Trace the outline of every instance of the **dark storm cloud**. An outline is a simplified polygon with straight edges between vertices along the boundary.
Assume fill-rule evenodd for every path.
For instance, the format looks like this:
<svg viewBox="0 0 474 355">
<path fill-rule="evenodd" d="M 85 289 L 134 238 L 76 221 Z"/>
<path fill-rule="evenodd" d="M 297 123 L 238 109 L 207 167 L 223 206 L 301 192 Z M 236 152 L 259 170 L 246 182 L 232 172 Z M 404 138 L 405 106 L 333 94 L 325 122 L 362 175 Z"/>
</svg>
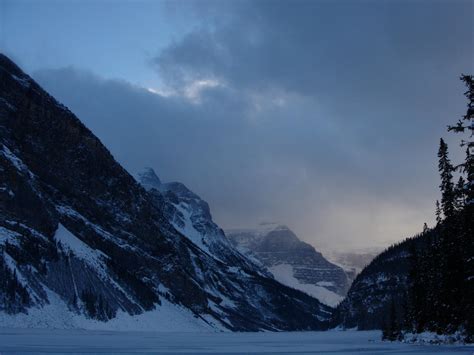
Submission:
<svg viewBox="0 0 474 355">
<path fill-rule="evenodd" d="M 316 97 L 335 113 L 331 119 L 341 119 L 363 133 L 369 121 L 379 133 L 382 126 L 395 131 L 401 127 L 396 107 L 414 108 L 410 117 L 402 118 L 405 122 L 424 124 L 424 118 L 418 111 L 429 109 L 435 99 L 457 88 L 457 76 L 461 70 L 468 71 L 472 69 L 473 48 L 472 1 L 291 1 L 241 1 L 229 4 L 229 8 L 219 2 L 209 2 L 206 8 L 218 8 L 213 12 L 208 10 L 210 25 L 193 32 L 160 53 L 154 62 L 162 75 L 172 85 L 181 85 L 190 80 L 215 77 L 243 90 L 262 90 L 275 88 Z M 227 14 L 228 22 L 221 23 L 219 13 Z"/>
<path fill-rule="evenodd" d="M 159 54 L 155 62 L 160 68 L 163 75 L 172 81 L 188 77 L 213 76 L 222 77 L 239 86 L 260 88 L 276 86 L 306 94 L 333 92 L 340 92 L 343 87 L 362 88 L 366 90 L 351 92 L 356 96 L 365 92 L 371 87 L 380 88 L 381 84 L 393 79 L 392 85 L 403 87 L 399 79 L 410 78 L 414 69 L 438 70 L 445 66 L 464 65 L 466 56 L 472 56 L 472 30 L 471 26 L 472 2 L 468 1 L 318 1 L 240 1 L 230 3 L 228 8 L 220 2 L 208 2 L 205 7 L 217 7 L 221 12 L 210 12 L 209 25 L 192 32 Z M 229 20 L 224 23 L 220 20 L 220 13 L 226 13 Z M 380 90 L 372 90 L 371 94 L 377 94 Z"/>
<path fill-rule="evenodd" d="M 216 219 L 225 226 L 238 227 L 269 219 L 288 224 L 304 238 L 320 246 L 368 246 L 398 239 L 417 231 L 424 221 L 431 219 L 437 184 L 435 159 L 438 140 L 446 125 L 460 115 L 464 106 L 458 74 L 472 70 L 472 2 L 398 1 L 356 2 L 334 1 L 237 1 L 233 2 L 202 2 L 172 5 L 175 15 L 182 11 L 195 11 L 203 24 L 163 50 L 152 62 L 166 86 L 166 96 L 154 94 L 124 82 L 106 80 L 77 70 L 45 71 L 34 74 L 42 84 L 67 105 L 102 139 L 116 157 L 132 172 L 146 165 L 154 166 L 163 178 L 183 181 L 209 201 Z"/>
</svg>

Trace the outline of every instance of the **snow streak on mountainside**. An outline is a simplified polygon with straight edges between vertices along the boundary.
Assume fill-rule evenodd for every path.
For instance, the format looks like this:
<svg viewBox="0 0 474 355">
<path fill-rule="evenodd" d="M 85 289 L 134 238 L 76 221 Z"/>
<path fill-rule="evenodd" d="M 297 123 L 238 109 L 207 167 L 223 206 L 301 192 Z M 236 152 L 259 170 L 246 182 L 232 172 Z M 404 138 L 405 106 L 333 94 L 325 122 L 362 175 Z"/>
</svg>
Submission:
<svg viewBox="0 0 474 355">
<path fill-rule="evenodd" d="M 49 95 L 5 56 L 0 55 L 0 326 L 18 322 L 32 325 L 67 327 L 93 327 L 100 322 L 106 327 L 134 329 L 141 319 L 146 319 L 151 328 L 162 329 L 169 319 L 177 319 L 188 325 L 185 329 L 272 330 L 323 329 L 332 310 L 305 294 L 282 285 L 271 278 L 264 276 L 253 263 L 245 261 L 238 252 L 219 255 L 217 246 L 226 241 L 199 243 L 195 235 L 182 235 L 207 225 L 193 219 L 193 215 L 183 213 L 193 201 L 174 205 L 184 218 L 185 226 L 180 227 L 179 218 L 169 221 L 167 194 L 148 192 L 116 162 L 110 153 L 94 135 L 66 108 Z"/>
<path fill-rule="evenodd" d="M 256 229 L 227 230 L 226 234 L 241 251 L 257 259 L 268 268 L 277 280 L 286 285 L 304 292 L 315 297 L 329 306 L 336 306 L 343 298 L 349 286 L 349 280 L 344 270 L 328 261 L 310 245 L 299 240 L 297 236 L 287 227 L 271 223 L 263 223 Z"/>
</svg>

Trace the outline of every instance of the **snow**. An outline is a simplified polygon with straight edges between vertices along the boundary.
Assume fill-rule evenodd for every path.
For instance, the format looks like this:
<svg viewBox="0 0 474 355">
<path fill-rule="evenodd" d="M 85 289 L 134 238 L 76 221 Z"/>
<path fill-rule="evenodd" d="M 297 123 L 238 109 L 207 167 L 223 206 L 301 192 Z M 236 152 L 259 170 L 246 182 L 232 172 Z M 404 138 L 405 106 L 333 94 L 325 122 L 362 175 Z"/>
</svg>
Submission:
<svg viewBox="0 0 474 355">
<path fill-rule="evenodd" d="M 135 248 L 131 245 L 125 244 L 117 238 L 116 238 L 111 234 L 106 231 L 99 226 L 91 222 L 77 211 L 68 206 L 62 205 L 56 205 L 56 209 L 58 213 L 83 221 L 87 226 L 91 228 L 99 235 L 105 239 L 112 241 L 116 244 L 123 248 L 134 250 Z"/>
<path fill-rule="evenodd" d="M 329 306 L 334 307 L 338 305 L 343 299 L 343 297 L 329 290 L 321 285 L 308 284 L 304 284 L 294 277 L 293 265 L 287 264 L 280 264 L 268 268 L 278 282 L 293 288 L 304 292 L 311 296 L 315 297 L 321 302 Z"/>
<path fill-rule="evenodd" d="M 268 332 L 254 333 L 166 332 L 131 332 L 29 329 L 0 328 L 0 352 L 83 353 L 93 353 L 97 354 L 112 353 L 146 353 L 165 354 L 176 353 L 199 354 L 331 354 L 408 354 L 472 354 L 474 346 L 448 345 L 419 345 L 393 342 L 382 342 L 380 332 L 376 331 L 363 332 L 351 331 L 309 332 L 284 332 L 278 333 Z"/>
<path fill-rule="evenodd" d="M 8 147 L 2 144 L 2 149 L 0 150 L 0 154 L 1 154 L 11 162 L 15 168 L 21 172 L 23 172 L 27 169 L 25 164 L 12 152 L 10 150 Z"/>
<path fill-rule="evenodd" d="M 11 272 L 15 272 L 17 278 L 20 283 L 21 284 L 26 287 L 28 286 L 28 282 L 23 276 L 21 272 L 17 267 L 17 263 L 16 262 L 10 255 L 5 252 L 4 251 L 3 256 L 6 265 L 10 270 Z"/>
<path fill-rule="evenodd" d="M 15 107 L 8 102 L 5 98 L 1 97 L 0 96 L 0 101 L 4 103 L 8 109 L 9 108 L 12 111 L 16 111 L 16 107 Z"/>
<path fill-rule="evenodd" d="M 316 283 L 318 284 L 316 285 L 321 286 L 325 286 L 329 287 L 334 286 L 334 282 L 330 281 L 320 281 Z"/>
<path fill-rule="evenodd" d="M 10 197 L 14 197 L 15 195 L 13 191 L 7 187 L 0 187 L 0 192 L 6 192 Z"/>
<path fill-rule="evenodd" d="M 17 278 L 21 285 L 27 288 L 28 292 L 31 296 L 37 300 L 39 300 L 40 299 L 37 293 L 34 289 L 30 287 L 30 285 L 28 281 L 23 275 L 23 274 L 19 268 L 17 267 L 17 263 L 9 254 L 4 251 L 2 255 L 6 266 L 11 270 L 9 271 L 15 272 L 15 274 Z M 0 311 L 0 326 L 2 325 L 1 318 L 2 313 Z"/>
<path fill-rule="evenodd" d="M 420 344 L 463 344 L 462 340 L 464 337 L 462 333 L 460 332 L 448 335 L 441 335 L 431 332 L 421 332 L 423 333 L 411 334 L 404 334 L 404 342 Z"/>
<path fill-rule="evenodd" d="M 83 260 L 90 265 L 96 269 L 103 269 L 103 260 L 109 257 L 104 254 L 98 250 L 93 249 L 86 244 L 74 235 L 61 224 L 59 224 L 57 230 L 55 234 L 55 239 L 60 242 L 62 246 L 65 250 L 70 251 L 77 257 Z"/>
<path fill-rule="evenodd" d="M 21 78 L 13 74 L 11 74 L 12 78 L 18 82 L 23 86 L 26 88 L 28 88 L 30 86 L 30 82 L 28 78 L 27 77 Z"/>
<path fill-rule="evenodd" d="M 162 332 L 174 332 L 178 331 L 187 332 L 205 332 L 220 331 L 224 330 L 220 325 L 216 324 L 211 325 L 203 319 L 195 316 L 191 311 L 183 307 L 171 303 L 165 299 L 161 297 L 161 305 L 156 305 L 155 309 L 138 315 L 130 315 L 124 311 L 119 311 L 116 317 L 107 322 L 103 322 L 96 320 L 87 318 L 83 315 L 72 312 L 64 301 L 54 292 L 47 288 L 45 288 L 49 300 L 49 304 L 39 307 L 33 307 L 28 310 L 28 314 L 21 313 L 14 315 L 9 315 L 0 311 L 0 338 L 4 328 L 23 328 L 32 330 L 35 329 L 57 329 L 74 329 L 78 332 L 85 330 L 131 331 L 147 331 L 152 330 Z"/>
<path fill-rule="evenodd" d="M 18 233 L 10 230 L 6 228 L 0 226 L 0 245 L 3 245 L 7 243 L 7 242 L 12 244 L 19 245 L 18 239 L 22 236 Z"/>
<path fill-rule="evenodd" d="M 191 207 L 185 202 L 182 202 L 174 205 L 177 209 L 183 216 L 184 222 L 184 226 L 180 226 L 179 224 L 172 221 L 172 223 L 176 230 L 177 230 L 202 250 L 209 254 L 209 255 L 213 255 L 206 244 L 203 241 L 203 236 L 200 232 L 195 229 L 193 224 L 191 218 L 193 212 Z"/>
<path fill-rule="evenodd" d="M 19 227 L 26 230 L 32 235 L 38 238 L 40 238 L 44 240 L 44 241 L 48 241 L 48 239 L 46 236 L 34 229 L 29 227 L 23 223 L 17 222 L 19 221 L 5 220 L 6 223 L 11 226 Z M 17 234 L 20 235 L 21 237 L 21 234 Z"/>
<path fill-rule="evenodd" d="M 154 189 L 160 190 L 162 185 L 161 181 L 153 169 L 154 168 L 149 167 L 145 167 L 141 172 L 132 175 L 138 183 L 142 185 L 147 191 Z"/>
</svg>

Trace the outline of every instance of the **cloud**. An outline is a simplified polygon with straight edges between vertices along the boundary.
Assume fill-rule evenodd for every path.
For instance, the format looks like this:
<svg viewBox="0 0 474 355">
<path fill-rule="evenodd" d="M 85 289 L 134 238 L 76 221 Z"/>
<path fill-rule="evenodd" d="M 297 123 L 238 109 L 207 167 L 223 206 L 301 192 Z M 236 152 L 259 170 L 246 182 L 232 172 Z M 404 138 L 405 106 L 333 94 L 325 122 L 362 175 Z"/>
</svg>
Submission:
<svg viewBox="0 0 474 355">
<path fill-rule="evenodd" d="M 420 231 L 424 221 L 432 221 L 433 202 L 437 195 L 436 150 L 439 137 L 445 134 L 445 126 L 456 119 L 464 108 L 461 86 L 457 78 L 460 72 L 472 70 L 472 35 L 469 15 L 472 2 L 416 2 L 237 1 L 233 2 L 182 3 L 175 5 L 175 16 L 191 6 L 202 23 L 161 51 L 152 62 L 164 87 L 144 89 L 122 81 L 106 80 L 78 69 L 46 70 L 35 73 L 35 78 L 76 113 L 104 142 L 121 163 L 131 171 L 153 165 L 164 180 L 180 180 L 209 201 L 214 217 L 225 227 L 250 226 L 264 219 L 288 224 L 303 238 L 322 248 L 371 246 L 389 243 Z"/>
<path fill-rule="evenodd" d="M 420 128 L 439 134 L 437 128 L 446 125 L 446 115 L 453 113 L 450 101 L 444 104 L 445 109 L 440 109 L 434 102 L 440 98 L 450 98 L 453 92 L 460 92 L 458 79 L 459 73 L 472 71 L 473 37 L 470 18 L 474 5 L 469 1 L 396 1 L 333 2 L 323 1 L 297 1 L 292 2 L 280 1 L 241 1 L 224 4 L 212 1 L 196 10 L 205 18 L 207 23 L 161 51 L 154 61 L 155 68 L 170 87 L 186 86 L 188 82 L 213 77 L 242 92 L 259 95 L 263 92 L 276 91 L 311 97 L 326 109 L 331 120 L 342 123 L 362 141 L 368 142 L 373 147 L 387 130 L 395 133 L 386 135 L 386 139 L 399 138 L 403 132 L 407 135 L 417 135 Z M 426 125 L 428 115 L 433 125 Z"/>
</svg>

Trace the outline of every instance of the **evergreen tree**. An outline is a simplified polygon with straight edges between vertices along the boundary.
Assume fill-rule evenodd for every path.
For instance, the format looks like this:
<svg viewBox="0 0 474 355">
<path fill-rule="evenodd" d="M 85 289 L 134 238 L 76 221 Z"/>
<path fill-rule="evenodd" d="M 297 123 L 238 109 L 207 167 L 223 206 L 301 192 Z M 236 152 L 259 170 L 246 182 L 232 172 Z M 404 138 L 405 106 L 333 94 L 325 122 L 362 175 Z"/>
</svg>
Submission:
<svg viewBox="0 0 474 355">
<path fill-rule="evenodd" d="M 467 146 L 466 160 L 457 167 L 466 177 L 461 176 L 455 186 L 452 181 L 455 169 L 449 160 L 447 144 L 441 139 L 438 153 L 441 182 L 441 203 L 436 200 L 436 227 L 430 230 L 424 230 L 425 245 L 417 248 L 413 244 L 410 250 L 411 262 L 408 277 L 409 287 L 405 300 L 401 299 L 401 304 L 407 304 L 407 312 L 399 318 L 407 331 L 421 332 L 426 330 L 445 334 L 449 334 L 459 330 L 464 331 L 466 341 L 474 342 L 474 183 L 474 144 L 472 140 L 474 128 L 474 83 L 472 75 L 460 78 L 467 84 L 468 90 L 465 94 L 469 101 L 466 115 L 453 127 L 449 127 L 450 131 L 461 132 L 470 131 L 470 141 L 462 140 L 461 146 Z M 391 309 L 388 321 L 384 327 L 384 336 L 387 340 L 396 338 L 396 320 Z"/>
<path fill-rule="evenodd" d="M 436 200 L 436 210 L 435 215 L 436 213 L 436 220 L 438 226 L 441 222 L 442 220 L 441 214 L 441 210 L 440 205 L 438 200 Z"/>
<path fill-rule="evenodd" d="M 423 312 L 425 308 L 426 297 L 425 290 L 425 286 L 422 282 L 421 275 L 423 271 L 419 254 L 417 249 L 414 243 L 412 243 L 409 248 L 410 252 L 410 265 L 409 278 L 411 281 L 410 293 L 408 295 L 408 309 L 405 313 L 405 318 L 404 323 L 409 324 L 408 331 L 422 332 L 425 322 L 423 315 Z"/>
<path fill-rule="evenodd" d="M 464 163 L 459 166 L 465 174 L 466 180 L 464 187 L 464 207 L 459 214 L 458 260 L 463 260 L 462 270 L 457 274 L 460 280 L 461 292 L 461 299 L 456 300 L 461 306 L 457 307 L 459 319 L 465 319 L 464 326 L 467 332 L 467 339 L 473 342 L 474 338 L 474 299 L 474 137 L 474 77 L 471 75 L 462 75 L 460 79 L 463 81 L 468 90 L 464 93 L 467 99 L 467 109 L 465 115 L 459 120 L 455 126 L 448 126 L 448 130 L 468 135 L 461 140 L 461 146 L 466 148 L 466 157 Z"/>
<path fill-rule="evenodd" d="M 440 173 L 441 179 L 440 189 L 442 194 L 441 199 L 441 205 L 443 213 L 446 218 L 452 217 L 455 211 L 454 204 L 455 206 L 454 186 L 452 181 L 454 168 L 452 165 L 448 156 L 448 146 L 441 137 L 440 142 L 438 154 L 439 160 L 438 168 Z"/>
<path fill-rule="evenodd" d="M 457 123 L 455 126 L 448 126 L 448 130 L 460 133 L 468 133 L 468 137 L 467 140 L 461 139 L 461 146 L 467 146 L 467 150 L 466 159 L 464 163 L 460 165 L 466 174 L 467 182 L 465 186 L 466 194 L 466 204 L 474 204 L 474 126 L 474 77 L 471 75 L 462 75 L 460 79 L 463 81 L 467 88 L 467 90 L 464 94 L 468 100 L 466 113 Z"/>
<path fill-rule="evenodd" d="M 457 211 L 461 211 L 464 207 L 465 203 L 465 193 L 466 183 L 463 177 L 461 175 L 455 187 L 455 207 Z"/>
<path fill-rule="evenodd" d="M 471 148 L 467 148 L 466 153 L 466 158 L 465 163 L 463 167 L 466 174 L 467 180 L 465 187 L 465 193 L 464 191 L 465 196 L 466 204 L 474 205 L 474 153 L 474 149 L 471 145 Z M 471 126 L 474 127 L 474 121 Z"/>
<path fill-rule="evenodd" d="M 391 300 L 390 309 L 387 322 L 386 320 L 384 329 L 382 331 L 382 336 L 384 340 L 395 341 L 401 339 L 401 333 L 400 324 L 398 321 L 397 312 L 395 302 L 393 298 Z"/>
</svg>

